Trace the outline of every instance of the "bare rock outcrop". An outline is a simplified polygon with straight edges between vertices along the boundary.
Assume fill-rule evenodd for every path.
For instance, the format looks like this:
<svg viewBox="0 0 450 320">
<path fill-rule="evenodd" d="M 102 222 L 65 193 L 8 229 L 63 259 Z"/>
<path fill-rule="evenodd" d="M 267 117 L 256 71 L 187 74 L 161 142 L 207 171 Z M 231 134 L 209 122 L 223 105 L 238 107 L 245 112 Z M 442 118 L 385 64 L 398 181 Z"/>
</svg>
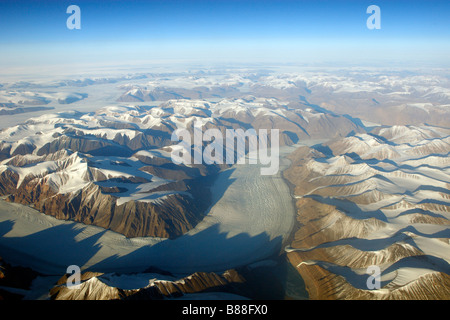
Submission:
<svg viewBox="0 0 450 320">
<path fill-rule="evenodd" d="M 133 289 L 123 289 L 114 285 L 114 278 L 121 276 L 114 274 L 106 274 L 95 272 L 86 272 L 81 275 L 81 282 L 77 289 L 68 288 L 66 284 L 68 275 L 64 275 L 57 283 L 50 292 L 51 299 L 56 300 L 157 300 L 180 297 L 186 294 L 216 292 L 225 292 L 238 295 L 243 293 L 242 286 L 246 280 L 235 270 L 231 269 L 220 274 L 216 273 L 198 272 L 191 275 L 178 279 L 172 276 L 165 276 L 165 280 L 152 279 L 153 276 L 157 277 L 157 274 L 148 275 L 150 278 L 149 284 L 141 288 Z"/>
<path fill-rule="evenodd" d="M 449 181 L 446 158 L 449 150 L 445 145 L 446 131 L 438 129 L 402 127 L 375 131 L 388 137 L 363 134 L 345 138 L 312 148 L 300 147 L 290 155 L 291 167 L 284 172 L 284 176 L 290 183 L 296 200 L 297 224 L 291 242 L 285 249 L 289 261 L 303 277 L 311 299 L 405 299 L 409 300 L 440 299 L 448 300 L 450 296 L 450 255 L 448 185 Z M 372 275 L 369 270 L 375 267 L 380 271 L 377 277 L 380 288 L 367 285 Z M 416 137 L 426 137 L 429 132 L 431 137 L 423 140 Z M 436 144 L 443 149 L 435 149 Z"/>
</svg>

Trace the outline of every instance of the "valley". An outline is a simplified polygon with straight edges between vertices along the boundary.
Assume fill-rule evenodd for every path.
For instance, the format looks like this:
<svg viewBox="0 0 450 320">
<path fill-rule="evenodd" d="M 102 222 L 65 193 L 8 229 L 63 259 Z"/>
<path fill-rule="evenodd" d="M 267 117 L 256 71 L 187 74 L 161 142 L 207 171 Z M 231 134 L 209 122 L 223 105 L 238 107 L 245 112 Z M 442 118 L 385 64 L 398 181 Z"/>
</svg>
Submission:
<svg viewBox="0 0 450 320">
<path fill-rule="evenodd" d="M 312 299 L 449 299 L 449 157 L 450 148 L 448 76 L 443 72 L 323 69 L 274 67 L 270 68 L 213 69 L 183 72 L 120 74 L 82 78 L 70 77 L 21 82 L 2 82 L 0 89 L 0 101 L 3 111 L 0 121 L 0 255 L 7 263 L 30 268 L 39 275 L 36 281 L 46 283 L 43 289 L 15 288 L 30 298 L 51 299 L 144 299 L 178 298 L 207 293 L 218 298 L 255 298 L 255 274 L 272 274 L 281 261 L 289 263 L 290 280 L 272 278 L 278 298 L 308 297 Z M 261 175 L 263 163 L 210 163 L 174 163 L 172 156 L 178 142 L 171 137 L 175 130 L 182 129 L 194 136 L 195 124 L 200 124 L 203 130 L 213 129 L 225 135 L 232 130 L 279 130 L 279 158 L 279 170 L 273 175 Z M 68 265 L 79 265 L 83 273 L 82 289 L 78 292 L 65 288 L 64 275 Z M 367 288 L 368 270 L 373 266 L 380 268 L 380 289 Z M 292 280 L 292 271 L 302 277 L 308 294 L 289 289 L 295 285 L 302 289 L 301 281 Z M 193 148 L 191 158 L 197 157 Z"/>
</svg>

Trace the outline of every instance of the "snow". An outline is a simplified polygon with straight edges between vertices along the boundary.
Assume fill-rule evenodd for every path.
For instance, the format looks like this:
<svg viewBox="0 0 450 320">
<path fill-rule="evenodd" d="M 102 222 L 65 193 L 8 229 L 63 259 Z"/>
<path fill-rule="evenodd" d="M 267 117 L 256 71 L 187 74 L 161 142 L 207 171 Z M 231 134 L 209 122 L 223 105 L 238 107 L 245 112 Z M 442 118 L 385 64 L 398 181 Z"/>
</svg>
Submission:
<svg viewBox="0 0 450 320">
<path fill-rule="evenodd" d="M 406 267 L 402 268 L 399 268 L 389 274 L 383 275 L 381 278 L 382 282 L 386 278 L 394 278 L 390 284 L 390 286 L 396 285 L 400 286 L 404 286 L 418 279 L 423 275 L 433 273 L 433 269 L 421 268 Z"/>
<path fill-rule="evenodd" d="M 87 167 L 86 163 L 79 162 L 77 165 L 74 165 L 67 169 L 57 173 L 53 173 L 47 176 L 47 182 L 50 186 L 55 185 L 58 189 L 58 194 L 64 194 L 77 191 L 82 189 L 89 184 L 90 181 L 87 180 L 82 173 L 86 172 Z"/>
<path fill-rule="evenodd" d="M 17 185 L 18 188 L 26 177 L 45 178 L 48 184 L 58 192 L 62 194 L 78 190 L 85 186 L 90 182 L 85 179 L 85 174 L 87 170 L 87 165 L 86 160 L 79 157 L 78 153 L 74 153 L 66 158 L 55 161 L 44 161 L 20 167 L 9 165 L 10 170 L 19 174 L 19 179 Z M 68 165 L 64 168 L 64 164 Z"/>
<path fill-rule="evenodd" d="M 109 270 L 138 271 L 152 265 L 178 272 L 206 270 L 216 271 L 242 264 L 256 262 L 278 249 L 278 241 L 289 233 L 294 212 L 287 188 L 279 177 L 260 177 L 258 166 L 241 166 L 223 172 L 213 189 L 215 201 L 207 216 L 195 229 L 173 241 L 154 238 L 140 238 L 128 239 L 116 233 L 96 227 L 57 220 L 20 205 L 0 201 L 0 244 L 6 255 L 21 264 L 31 266 L 46 272 L 64 273 L 66 265 L 78 263 L 85 268 L 94 267 L 101 271 Z M 414 223 L 416 234 L 402 229 L 410 224 L 408 216 L 399 214 L 423 200 L 449 201 L 433 190 L 415 190 L 422 185 L 444 188 L 450 183 L 449 138 L 441 139 L 450 133 L 422 127 L 396 126 L 380 130 L 380 135 L 388 137 L 395 145 L 385 145 L 383 141 L 370 135 L 346 138 L 345 153 L 357 152 L 363 159 L 390 159 L 393 163 L 357 163 L 347 157 L 331 158 L 326 163 L 312 162 L 307 165 L 324 175 L 350 175 L 365 181 L 353 180 L 354 188 L 343 182 L 341 186 L 355 196 L 354 190 L 373 192 L 386 197 L 367 205 L 358 205 L 362 211 L 379 211 L 387 217 L 388 226 L 370 234 L 367 239 L 384 239 L 397 233 L 412 234 L 416 246 L 425 253 L 449 261 L 449 243 L 432 237 L 446 232 L 448 227 Z M 11 146 L 13 152 L 22 144 L 35 145 L 37 149 L 54 140 L 53 134 L 63 134 L 61 124 L 84 133 L 114 139 L 117 133 L 134 139 L 139 130 L 99 128 L 100 120 L 110 120 L 137 125 L 141 129 L 151 128 L 166 123 L 182 128 L 199 119 L 203 125 L 228 112 L 235 116 L 276 115 L 282 117 L 287 111 L 284 102 L 272 99 L 252 98 L 247 101 L 242 99 L 223 99 L 216 103 L 199 100 L 174 100 L 150 109 L 143 116 L 141 107 L 117 105 L 115 101 L 120 94 L 115 85 L 85 87 L 89 99 L 69 107 L 84 112 L 90 112 L 102 107 L 96 114 L 69 112 L 65 106 L 58 106 L 59 114 L 46 114 L 0 132 L 0 140 Z M 326 72 L 273 74 L 252 81 L 245 75 L 212 75 L 198 76 L 186 75 L 147 80 L 141 85 L 132 83 L 119 86 L 133 94 L 164 87 L 194 88 L 200 86 L 211 88 L 215 86 L 264 86 L 282 90 L 296 88 L 302 81 L 310 90 L 323 89 L 344 93 L 373 92 L 386 96 L 401 95 L 404 99 L 416 92 L 426 98 L 434 95 L 444 98 L 450 96 L 446 78 L 431 75 L 402 77 L 395 75 L 386 76 L 376 72 L 368 74 L 365 81 L 358 79 L 360 72 L 341 76 Z M 131 200 L 157 202 L 176 194 L 172 192 L 145 193 L 151 189 L 168 181 L 137 171 L 137 159 L 133 157 L 128 159 L 131 169 L 111 165 L 106 158 L 99 160 L 97 169 L 110 178 L 138 176 L 148 178 L 150 182 L 142 184 L 95 182 L 103 186 L 120 186 L 127 190 L 117 195 L 119 205 Z M 42 176 L 61 193 L 72 192 L 88 184 L 81 173 L 86 171 L 86 163 L 74 155 L 75 161 L 60 171 L 59 161 L 46 161 L 21 167 L 7 166 L 19 174 L 19 185 L 27 175 Z M 20 92 L 0 90 L 0 96 L 7 101 L 23 102 L 44 99 L 64 99 L 81 96 L 71 88 L 64 90 L 57 92 L 26 91 Z M 402 267 L 395 281 L 403 284 L 431 270 Z M 169 159 L 171 153 L 161 150 L 139 151 L 135 156 L 162 157 Z M 427 102 L 404 102 L 407 107 L 423 109 L 428 112 L 433 105 Z M 299 112 L 306 121 L 321 115 L 308 108 Z M 2 121 L 2 126 L 11 126 L 16 119 L 24 120 L 26 116 L 18 115 Z M 110 281 L 131 285 L 132 279 L 116 277 Z M 213 117 L 197 117 L 192 115 L 207 110 L 212 111 Z M 0 166 L 0 173 L 7 168 L 4 160 Z M 378 179 L 377 174 L 388 178 L 391 182 Z M 399 204 L 397 209 L 385 209 L 395 204 Z M 448 217 L 448 212 L 438 212 L 443 216 Z M 438 151 L 447 153 L 427 155 Z M 25 256 L 16 255 L 19 249 Z"/>
<path fill-rule="evenodd" d="M 433 104 L 429 103 L 409 103 L 405 105 L 409 106 L 407 107 L 412 107 L 420 109 L 426 111 L 427 113 L 431 113 L 430 112 L 429 108 L 433 106 Z"/>
<path fill-rule="evenodd" d="M 114 138 L 118 135 L 123 137 L 127 137 L 131 140 L 135 138 L 139 133 L 139 131 L 135 130 L 121 129 L 99 128 L 76 128 L 77 132 L 81 132 L 86 135 L 92 135 L 110 140 L 114 140 Z"/>
<path fill-rule="evenodd" d="M 153 285 L 154 281 L 175 281 L 176 279 L 171 276 L 166 276 L 159 274 L 151 273 L 127 274 L 121 274 L 111 273 L 109 274 L 104 274 L 98 277 L 99 280 L 112 287 L 116 287 L 121 289 L 128 290 L 138 289 Z"/>
<path fill-rule="evenodd" d="M 233 169 L 222 172 L 213 187 L 213 204 L 204 220 L 186 234 L 174 240 L 146 237 L 129 239 L 117 233 L 94 226 L 89 226 L 78 223 L 58 220 L 21 205 L 0 201 L 0 224 L 2 255 L 6 260 L 33 268 L 44 273 L 52 273 L 63 274 L 68 265 L 76 264 L 85 269 L 90 268 L 104 272 L 141 272 L 151 266 L 176 273 L 187 274 L 198 271 L 223 271 L 227 269 L 263 260 L 280 249 L 283 239 L 288 236 L 293 225 L 295 212 L 288 188 L 280 177 L 281 171 L 275 176 L 260 176 L 260 165 L 236 165 Z M 289 163 L 281 162 L 281 170 Z M 22 255 L 17 255 L 17 248 L 20 248 Z M 11 223 L 11 229 L 5 227 Z"/>
<path fill-rule="evenodd" d="M 140 150 L 134 154 L 137 156 L 142 156 L 152 158 L 162 158 L 171 159 L 171 152 L 166 151 L 162 149 L 154 149 L 150 150 Z"/>
<path fill-rule="evenodd" d="M 448 171 L 443 170 L 448 164 L 448 152 L 450 148 L 445 146 L 447 138 L 444 134 L 437 138 L 438 131 L 428 128 L 400 126 L 394 126 L 380 130 L 380 135 L 384 135 L 397 143 L 390 142 L 389 148 L 397 157 L 389 157 L 385 160 L 375 161 L 371 155 L 375 154 L 384 147 L 384 142 L 370 135 L 359 135 L 343 139 L 345 143 L 335 146 L 343 153 L 352 151 L 360 155 L 361 160 L 356 157 L 352 158 L 342 155 L 325 159 L 313 159 L 306 163 L 307 168 L 319 175 L 310 181 L 320 185 L 309 192 L 309 195 L 320 194 L 326 196 L 330 204 L 336 203 L 339 209 L 344 210 L 346 215 L 352 218 L 361 219 L 364 213 L 377 213 L 384 223 L 380 227 L 363 229 L 364 238 L 346 238 L 328 243 L 327 246 L 350 245 L 358 250 L 370 251 L 378 256 L 382 254 L 381 250 L 394 243 L 401 243 L 404 239 L 431 260 L 416 258 L 405 258 L 380 266 L 385 271 L 394 263 L 398 263 L 392 272 L 382 274 L 382 281 L 388 281 L 389 286 L 402 286 L 414 281 L 423 275 L 433 273 L 437 270 L 447 270 L 450 262 L 450 244 L 448 240 L 450 228 L 448 224 L 412 223 L 411 218 L 414 212 L 403 214 L 409 210 L 418 209 L 417 214 L 432 217 L 450 218 L 448 196 L 445 192 L 448 188 L 450 176 Z M 343 276 L 351 283 L 356 283 L 357 279 L 353 273 L 357 273 L 357 269 L 345 270 L 337 266 L 327 265 L 327 268 Z M 353 203 L 361 210 L 361 215 L 355 216 L 356 209 L 341 200 L 334 199 L 333 196 L 348 200 L 363 194 L 368 204 Z M 299 265 L 319 263 L 322 267 L 326 263 L 318 261 L 306 261 Z M 326 227 L 330 227 L 337 220 L 331 220 Z M 442 260 L 436 260 L 439 265 L 435 266 L 434 258 Z M 298 199 L 306 195 L 297 195 Z M 288 252 L 298 250 L 290 248 Z M 418 151 L 417 147 L 425 147 Z M 436 150 L 441 152 L 436 154 Z"/>
<path fill-rule="evenodd" d="M 17 188 L 21 186 L 22 183 L 27 176 L 42 176 L 49 173 L 56 171 L 58 168 L 57 163 L 53 161 L 46 161 L 48 162 L 43 162 L 27 167 L 21 167 L 9 166 L 11 170 L 19 174 L 19 179 L 17 184 Z"/>
</svg>

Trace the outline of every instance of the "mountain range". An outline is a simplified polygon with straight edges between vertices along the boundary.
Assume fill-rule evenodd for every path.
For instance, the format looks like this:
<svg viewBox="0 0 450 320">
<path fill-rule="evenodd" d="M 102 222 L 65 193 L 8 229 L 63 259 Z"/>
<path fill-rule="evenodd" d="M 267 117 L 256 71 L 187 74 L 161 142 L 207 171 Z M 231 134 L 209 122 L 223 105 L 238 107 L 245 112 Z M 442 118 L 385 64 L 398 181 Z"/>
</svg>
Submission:
<svg viewBox="0 0 450 320">
<path fill-rule="evenodd" d="M 64 285 L 68 275 L 58 274 L 59 281 L 51 285 L 47 299 L 169 299 L 201 294 L 222 298 L 255 298 L 260 279 L 248 286 L 254 270 L 216 266 L 228 254 L 241 267 L 228 249 L 252 248 L 264 243 L 265 249 L 288 260 L 296 274 L 301 275 L 311 299 L 448 299 L 450 295 L 450 211 L 450 131 L 449 127 L 450 83 L 446 70 L 417 71 L 390 71 L 374 69 L 317 69 L 284 67 L 274 68 L 243 68 L 154 73 L 29 81 L 3 81 L 0 88 L 0 196 L 5 208 L 28 208 L 16 216 L 27 220 L 23 232 L 33 232 L 28 239 L 38 239 L 47 233 L 31 224 L 49 222 L 41 217 L 32 220 L 33 208 L 55 219 L 119 233 L 103 237 L 90 229 L 73 235 L 94 241 L 91 260 L 80 253 L 82 262 L 98 269 L 84 271 L 80 292 L 71 290 Z M 176 129 L 185 129 L 193 136 L 196 123 L 204 130 L 217 129 L 222 133 L 230 129 L 279 130 L 280 148 L 290 152 L 281 156 L 283 173 L 271 179 L 249 179 L 254 170 L 234 170 L 231 163 L 176 164 L 171 156 L 178 142 L 171 138 Z M 182 251 L 186 260 L 206 268 L 203 262 L 213 264 L 215 273 L 200 269 L 178 275 L 150 268 L 142 273 L 123 274 L 101 270 L 110 262 L 121 264 L 163 251 L 175 256 Z M 16 295 L 6 297 L 28 296 L 30 283 L 41 274 L 0 262 L 0 286 L 12 287 Z M 10 218 L 15 212 L 8 212 L 0 225 L 5 246 L 20 242 Z M 273 201 L 292 198 L 295 203 L 294 224 L 290 234 L 288 216 L 292 208 L 283 203 L 279 207 Z M 380 289 L 369 289 L 368 284 L 373 268 L 378 268 Z M 51 222 L 49 227 L 71 235 L 73 228 Z M 161 264 L 176 270 L 178 261 L 168 261 L 158 260 Z M 213 258 L 203 260 L 190 251 L 209 253 Z M 103 254 L 112 254 L 103 264 L 94 259 Z M 148 239 L 163 243 L 154 252 Z M 282 289 L 268 280 L 283 299 Z M 269 266 L 262 273 L 273 278 Z M 286 187 L 286 194 L 280 194 L 280 184 Z M 202 245 L 185 251 L 185 245 Z M 248 250 L 240 261 L 250 259 Z M 36 115 L 26 120 L 20 114 Z M 220 207 L 214 212 L 209 212 L 213 205 Z M 221 253 L 211 246 L 219 244 Z M 61 243 L 73 243 L 64 238 Z M 114 246 L 122 246 L 114 253 Z M 178 243 L 182 248 L 170 247 Z"/>
<path fill-rule="evenodd" d="M 293 241 L 286 249 L 289 259 L 306 281 L 312 299 L 448 299 L 450 295 L 449 257 L 450 195 L 449 129 L 427 126 L 394 126 L 377 128 L 370 133 L 357 134 L 317 146 L 300 148 L 290 155 L 294 165 L 285 172 L 285 176 L 295 187 L 298 226 Z M 378 266 L 381 272 L 379 280 L 382 290 L 368 290 L 367 281 L 369 275 L 367 271 L 370 266 Z"/>
</svg>

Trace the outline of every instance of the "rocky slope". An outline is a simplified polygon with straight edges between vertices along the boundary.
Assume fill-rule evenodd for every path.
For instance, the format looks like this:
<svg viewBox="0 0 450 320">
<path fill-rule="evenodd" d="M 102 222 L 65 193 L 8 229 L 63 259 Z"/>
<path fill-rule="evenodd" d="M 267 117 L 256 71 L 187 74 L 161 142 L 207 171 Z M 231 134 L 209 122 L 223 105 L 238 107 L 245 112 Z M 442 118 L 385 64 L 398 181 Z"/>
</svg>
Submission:
<svg viewBox="0 0 450 320">
<path fill-rule="evenodd" d="M 223 164 L 207 164 L 178 165 L 173 163 L 171 157 L 172 145 L 179 142 L 170 140 L 173 131 L 185 127 L 193 136 L 194 124 L 201 123 L 205 129 L 216 128 L 225 133 L 225 129 L 280 129 L 280 145 L 292 144 L 305 137 L 344 136 L 350 132 L 361 132 L 362 128 L 345 117 L 290 108 L 276 99 L 258 99 L 253 97 L 246 100 L 239 99 L 233 100 L 224 99 L 214 103 L 203 100 L 172 100 L 155 107 L 129 107 L 113 106 L 103 108 L 94 113 L 66 112 L 30 119 L 26 123 L 2 130 L 0 136 L 0 194 L 10 201 L 32 206 L 40 211 L 60 219 L 92 224 L 121 233 L 129 237 L 148 236 L 171 238 L 178 236 L 193 228 L 202 218 L 209 204 L 209 187 L 216 172 L 227 166 Z"/>
<path fill-rule="evenodd" d="M 305 104 L 317 109 L 321 108 L 337 114 L 347 114 L 362 120 L 383 125 L 418 125 L 427 124 L 444 127 L 448 127 L 450 95 L 450 84 L 447 70 L 423 72 L 411 71 L 412 72 L 377 70 L 340 70 L 319 70 L 263 75 L 253 82 L 253 87 L 263 88 L 260 94 L 268 92 L 277 96 L 295 97 L 297 101 L 300 96 Z"/>
<path fill-rule="evenodd" d="M 255 299 L 261 300 L 284 299 L 287 291 L 283 280 L 276 275 L 276 267 L 284 267 L 274 260 L 267 260 L 257 264 L 231 269 L 221 272 L 196 272 L 190 275 L 178 276 L 156 268 L 150 268 L 142 273 L 125 274 L 113 273 L 105 273 L 85 271 L 80 276 L 80 286 L 73 288 L 68 288 L 67 281 L 69 274 L 62 276 L 49 292 L 48 297 L 53 300 L 139 300 L 184 299 L 223 299 L 232 300 Z M 69 285 L 73 284 L 71 279 Z"/>
<path fill-rule="evenodd" d="M 67 280 L 67 275 L 63 276 L 58 282 L 56 286 L 50 291 L 51 300 L 157 300 L 171 298 L 178 298 L 187 294 L 221 292 L 225 292 L 234 294 L 238 297 L 237 293 L 244 293 L 240 288 L 246 280 L 235 270 L 228 270 L 222 274 L 199 272 L 183 278 L 179 279 L 169 274 L 164 275 L 158 274 L 147 273 L 136 275 L 103 274 L 103 273 L 86 272 L 81 275 L 81 283 L 77 289 L 68 288 L 66 284 Z"/>
<path fill-rule="evenodd" d="M 291 155 L 292 165 L 285 173 L 285 177 L 294 185 L 298 213 L 297 220 L 298 224 L 293 241 L 286 249 L 289 259 L 305 280 L 311 299 L 450 299 L 450 213 L 449 192 L 450 186 L 448 130 L 434 127 L 395 126 L 376 129 L 372 134 L 359 134 L 311 148 L 302 147 Z M 380 268 L 380 289 L 371 290 L 367 284 L 371 274 L 368 270 L 372 265 Z"/>
</svg>

